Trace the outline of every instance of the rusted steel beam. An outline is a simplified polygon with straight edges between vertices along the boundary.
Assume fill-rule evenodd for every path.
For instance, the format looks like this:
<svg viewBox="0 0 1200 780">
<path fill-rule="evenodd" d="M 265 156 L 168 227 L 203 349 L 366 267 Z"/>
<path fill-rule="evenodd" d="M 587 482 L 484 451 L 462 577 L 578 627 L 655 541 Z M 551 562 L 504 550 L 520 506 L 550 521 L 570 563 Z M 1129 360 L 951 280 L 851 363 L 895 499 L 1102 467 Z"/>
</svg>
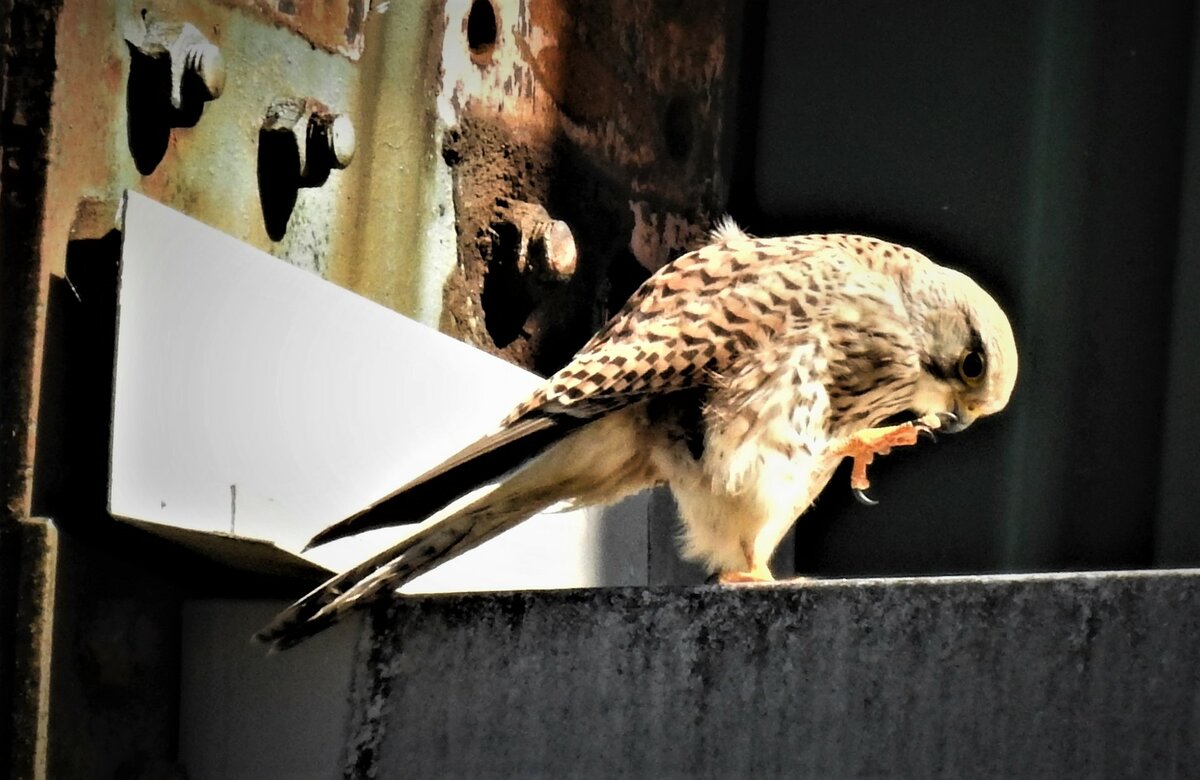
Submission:
<svg viewBox="0 0 1200 780">
<path fill-rule="evenodd" d="M 57 71 L 55 55 L 56 27 L 62 3 L 37 0 L 0 0 L 0 367 L 0 482 L 3 492 L 3 507 L 0 511 L 0 690 L 14 693 L 5 722 L 0 729 L 0 758 L 12 777 L 45 778 L 47 737 L 49 608 L 38 584 L 49 586 L 55 571 L 52 557 L 37 555 L 39 539 L 53 547 L 45 523 L 27 520 L 31 498 L 34 423 L 36 406 L 43 276 L 40 249 L 49 149 L 51 98 Z"/>
<path fill-rule="evenodd" d="M 730 38 L 738 32 L 738 4 L 724 1 L 645 3 L 628 0 L 593 5 L 552 0 L 446 0 L 439 119 L 449 130 L 443 141 L 444 157 L 452 170 L 459 262 L 446 284 L 441 329 L 542 373 L 556 369 L 612 312 L 648 273 L 697 243 L 723 209 L 727 193 L 725 178 L 726 113 L 733 91 Z M 531 289 L 521 269 L 522 233 L 508 230 L 511 202 L 533 203 L 570 227 L 577 253 L 568 284 Z"/>
<path fill-rule="evenodd" d="M 367 0 L 217 0 L 226 6 L 247 10 L 260 16 L 275 25 L 296 32 L 314 45 L 331 52 L 339 53 L 355 61 L 363 53 L 366 20 L 372 4 Z M 387 3 L 375 3 L 386 7 Z"/>
</svg>

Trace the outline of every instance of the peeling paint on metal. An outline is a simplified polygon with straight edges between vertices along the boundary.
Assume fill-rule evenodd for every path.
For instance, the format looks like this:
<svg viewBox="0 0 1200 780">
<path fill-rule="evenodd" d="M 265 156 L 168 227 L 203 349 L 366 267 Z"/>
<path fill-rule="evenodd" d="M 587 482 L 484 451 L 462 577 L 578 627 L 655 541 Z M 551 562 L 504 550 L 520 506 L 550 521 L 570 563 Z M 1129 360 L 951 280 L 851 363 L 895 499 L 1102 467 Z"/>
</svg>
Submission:
<svg viewBox="0 0 1200 780">
<path fill-rule="evenodd" d="M 257 14 L 272 24 L 300 35 L 314 45 L 333 53 L 341 54 L 354 61 L 362 55 L 364 46 L 364 31 L 369 3 L 365 0 L 217 0 L 225 5 Z"/>
<path fill-rule="evenodd" d="M 438 115 L 455 139 L 450 145 L 460 232 L 459 267 L 447 283 L 443 329 L 537 371 L 553 370 L 611 314 L 611 299 L 623 301 L 629 278 L 621 278 L 615 291 L 608 267 L 627 251 L 647 270 L 656 268 L 706 230 L 722 209 L 726 193 L 722 174 L 723 114 L 732 89 L 725 55 L 731 10 L 726 0 L 707 0 L 698 4 L 648 4 L 627 0 L 598 5 L 545 0 L 490 0 L 497 20 L 495 41 L 484 52 L 472 51 L 468 36 L 472 11 L 483 6 L 469 0 L 447 0 Z M 571 226 L 579 251 L 578 278 L 564 291 L 521 291 L 482 302 L 502 270 L 489 267 L 506 254 L 496 240 L 497 203 L 508 200 L 535 202 Z M 641 203 L 636 214 L 628 210 L 631 198 Z"/>
<path fill-rule="evenodd" d="M 440 32 L 430 39 L 431 21 L 441 19 L 438 0 L 409 3 L 365 19 L 361 35 L 377 45 L 365 46 L 358 64 L 313 46 L 307 41 L 244 10 L 241 4 L 200 4 L 153 0 L 134 6 L 76 1 L 66 3 L 60 19 L 49 172 L 42 247 L 46 274 L 62 275 L 66 244 L 79 201 L 106 202 L 114 214 L 123 189 L 136 189 L 254 246 L 327 277 L 393 309 L 414 314 L 423 260 L 421 238 L 435 198 L 432 172 L 438 161 L 432 98 L 435 91 Z M 130 56 L 120 31 L 143 4 L 162 20 L 191 23 L 222 50 L 229 74 L 222 98 L 207 105 L 195 126 L 170 128 L 160 162 L 145 176 L 136 169 L 130 151 L 128 87 Z M 279 96 L 317 99 L 353 119 L 359 138 L 357 162 L 345 171 L 334 171 L 322 187 L 300 190 L 283 240 L 271 242 L 263 222 L 257 177 L 258 132 L 269 104 Z"/>
<path fill-rule="evenodd" d="M 424 259 L 422 265 L 423 271 L 417 293 L 418 302 L 413 313 L 414 318 L 425 324 L 436 328 L 441 317 L 445 286 L 457 262 L 457 240 L 451 169 L 444 162 L 439 154 L 433 167 L 432 184 L 427 188 L 428 199 L 425 205 L 428 214 L 421 255 Z"/>
</svg>

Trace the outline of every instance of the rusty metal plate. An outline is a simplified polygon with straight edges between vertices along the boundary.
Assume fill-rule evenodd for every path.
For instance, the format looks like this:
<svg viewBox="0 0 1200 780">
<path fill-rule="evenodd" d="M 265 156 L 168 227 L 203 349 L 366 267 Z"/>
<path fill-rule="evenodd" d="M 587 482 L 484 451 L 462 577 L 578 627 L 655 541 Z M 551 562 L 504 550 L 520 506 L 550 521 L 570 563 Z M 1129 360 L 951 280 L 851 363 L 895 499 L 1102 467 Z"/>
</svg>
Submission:
<svg viewBox="0 0 1200 780">
<path fill-rule="evenodd" d="M 324 49 L 342 54 L 353 60 L 357 60 L 363 51 L 365 21 L 370 10 L 370 0 L 221 0 L 222 4 L 251 11 L 282 27 L 293 30 L 314 45 Z"/>
</svg>

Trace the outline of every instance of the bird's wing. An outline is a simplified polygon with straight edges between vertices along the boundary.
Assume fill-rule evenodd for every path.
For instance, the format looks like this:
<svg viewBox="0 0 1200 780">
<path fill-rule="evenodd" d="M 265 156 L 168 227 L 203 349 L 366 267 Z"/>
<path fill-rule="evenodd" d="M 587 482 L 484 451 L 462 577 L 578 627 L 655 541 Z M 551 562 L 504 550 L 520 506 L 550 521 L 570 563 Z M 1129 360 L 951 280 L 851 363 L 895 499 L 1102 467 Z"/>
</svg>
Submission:
<svg viewBox="0 0 1200 780">
<path fill-rule="evenodd" d="M 552 376 L 533 396 L 511 413 L 505 422 L 512 423 L 541 413 L 591 416 L 634 403 L 651 395 L 661 395 L 709 384 L 713 375 L 720 375 L 742 354 L 811 318 L 818 304 L 812 278 L 813 267 L 821 266 L 826 245 L 817 243 L 807 245 L 788 239 L 754 239 L 737 232 L 721 236 L 723 240 L 678 258 L 651 276 L 599 333 L 590 340 L 569 364 Z"/>
<path fill-rule="evenodd" d="M 415 479 L 355 514 L 324 529 L 310 540 L 306 549 L 372 529 L 421 522 L 452 501 L 520 466 L 571 431 L 587 422 L 586 418 L 562 415 L 530 417 L 513 423 L 475 442 Z"/>
</svg>

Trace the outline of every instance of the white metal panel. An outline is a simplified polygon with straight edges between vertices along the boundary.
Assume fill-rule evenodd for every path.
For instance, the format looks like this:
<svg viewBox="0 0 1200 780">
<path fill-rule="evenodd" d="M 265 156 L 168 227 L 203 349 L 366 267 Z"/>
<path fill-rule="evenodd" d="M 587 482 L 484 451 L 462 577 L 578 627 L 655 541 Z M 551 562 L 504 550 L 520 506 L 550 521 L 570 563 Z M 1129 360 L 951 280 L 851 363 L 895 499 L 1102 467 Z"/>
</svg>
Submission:
<svg viewBox="0 0 1200 780">
<path fill-rule="evenodd" d="M 444 335 L 260 251 L 136 193 L 127 194 L 120 295 L 110 500 L 113 515 L 190 529 L 262 538 L 296 553 L 314 532 L 379 498 L 488 431 L 540 381 L 537 376 Z M 543 514 L 413 584 L 413 591 L 586 586 L 646 582 L 645 501 L 628 504 L 602 529 L 599 511 Z M 317 548 L 305 557 L 335 569 L 347 567 L 411 531 L 387 530 Z"/>
</svg>

